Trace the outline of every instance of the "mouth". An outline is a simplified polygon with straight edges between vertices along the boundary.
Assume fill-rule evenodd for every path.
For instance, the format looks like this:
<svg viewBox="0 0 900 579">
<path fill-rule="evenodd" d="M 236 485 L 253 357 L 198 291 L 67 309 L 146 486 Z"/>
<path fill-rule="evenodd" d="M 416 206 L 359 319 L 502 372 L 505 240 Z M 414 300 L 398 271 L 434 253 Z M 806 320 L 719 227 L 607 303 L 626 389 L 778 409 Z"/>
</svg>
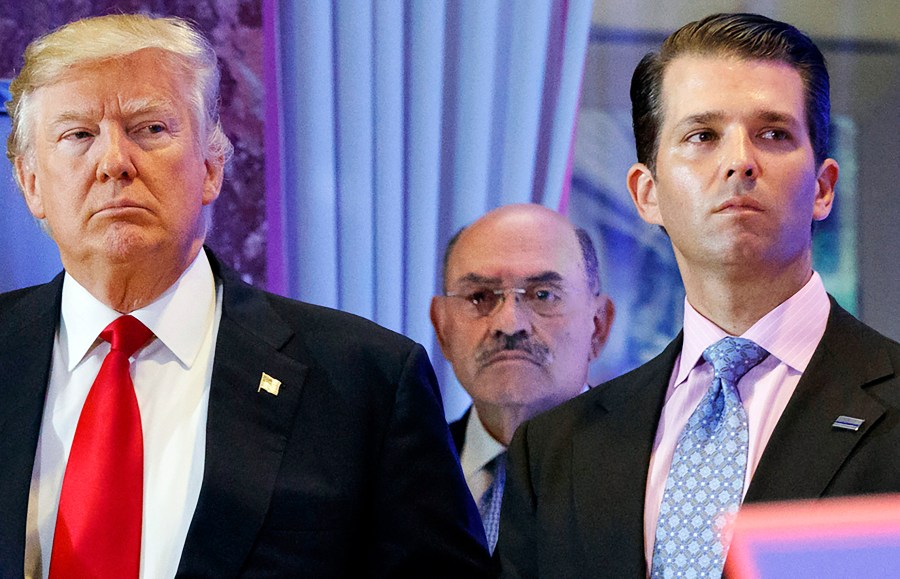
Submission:
<svg viewBox="0 0 900 579">
<path fill-rule="evenodd" d="M 756 199 L 745 196 L 738 196 L 730 198 L 716 206 L 713 213 L 754 213 L 763 212 L 763 207 Z"/>
<path fill-rule="evenodd" d="M 503 350 L 492 354 L 488 356 L 484 356 L 481 361 L 481 367 L 484 368 L 494 365 L 510 362 L 517 363 L 524 362 L 536 366 L 542 366 L 542 362 L 534 356 L 526 352 L 519 350 Z"/>
<path fill-rule="evenodd" d="M 113 201 L 102 206 L 93 213 L 93 216 L 114 217 L 126 216 L 130 214 L 150 211 L 141 204 L 126 199 Z"/>
</svg>

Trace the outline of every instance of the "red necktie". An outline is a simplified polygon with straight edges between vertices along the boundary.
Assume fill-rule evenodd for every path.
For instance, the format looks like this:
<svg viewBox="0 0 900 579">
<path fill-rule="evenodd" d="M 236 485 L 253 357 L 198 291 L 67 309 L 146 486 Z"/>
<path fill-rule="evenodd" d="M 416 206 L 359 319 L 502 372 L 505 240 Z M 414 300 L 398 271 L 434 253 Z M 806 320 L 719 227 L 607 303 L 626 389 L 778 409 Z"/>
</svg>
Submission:
<svg viewBox="0 0 900 579">
<path fill-rule="evenodd" d="M 111 344 L 111 349 L 104 360 L 83 407 L 77 426 L 66 469 L 60 499 L 51 559 L 50 579 L 60 579 L 90 577 L 138 578 L 140 566 L 143 486 L 143 444 L 140 414 L 129 369 L 129 358 L 152 337 L 152 332 L 133 316 L 121 316 L 102 331 L 100 337 Z"/>
</svg>

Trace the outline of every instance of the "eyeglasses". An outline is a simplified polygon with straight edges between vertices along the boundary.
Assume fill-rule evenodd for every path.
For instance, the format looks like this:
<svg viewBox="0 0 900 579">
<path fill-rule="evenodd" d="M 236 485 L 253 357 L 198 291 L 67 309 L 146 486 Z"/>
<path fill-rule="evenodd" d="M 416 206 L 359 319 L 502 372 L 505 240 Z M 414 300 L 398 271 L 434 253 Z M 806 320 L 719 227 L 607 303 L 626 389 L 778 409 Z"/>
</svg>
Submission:
<svg viewBox="0 0 900 579">
<path fill-rule="evenodd" d="M 461 299 L 466 314 L 474 318 L 491 316 L 495 313 L 510 294 L 514 295 L 517 302 L 521 302 L 537 315 L 544 316 L 550 316 L 559 315 L 562 311 L 564 302 L 562 293 L 555 289 L 544 286 L 534 286 L 525 288 L 508 288 L 500 289 L 480 288 L 459 292 L 447 292 L 444 297 Z"/>
</svg>

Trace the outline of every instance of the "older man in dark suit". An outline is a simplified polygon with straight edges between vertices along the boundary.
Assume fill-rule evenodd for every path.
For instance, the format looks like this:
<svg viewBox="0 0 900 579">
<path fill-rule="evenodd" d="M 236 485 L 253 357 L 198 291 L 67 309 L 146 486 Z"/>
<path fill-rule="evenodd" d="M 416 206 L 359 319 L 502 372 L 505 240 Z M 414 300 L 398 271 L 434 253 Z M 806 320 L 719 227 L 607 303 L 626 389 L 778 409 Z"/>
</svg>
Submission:
<svg viewBox="0 0 900 579">
<path fill-rule="evenodd" d="M 585 391 L 589 365 L 598 356 L 606 343 L 614 314 L 612 303 L 602 291 L 597 256 L 590 236 L 558 212 L 536 204 L 512 204 L 495 209 L 461 230 L 447 245 L 444 262 L 444 294 L 433 298 L 431 316 L 443 353 L 452 364 L 457 377 L 472 399 L 472 405 L 462 418 L 450 424 L 468 486 L 480 509 L 491 551 L 495 547 L 504 484 L 506 448 L 516 428 L 527 419 Z"/>
<path fill-rule="evenodd" d="M 653 361 L 523 425 L 512 442 L 499 548 L 505 577 L 720 577 L 729 539 L 721 526 L 743 501 L 792 499 L 900 491 L 900 345 L 860 323 L 831 299 L 811 266 L 811 223 L 826 218 L 832 207 L 839 165 L 827 156 L 829 113 L 828 76 L 822 55 L 809 38 L 790 25 L 751 14 L 719 14 L 684 26 L 638 64 L 631 90 L 638 161 L 628 173 L 627 184 L 640 216 L 668 232 L 686 290 L 684 331 Z"/>
<path fill-rule="evenodd" d="M 57 243 L 65 271 L 49 284 L 0 295 L 0 577 L 221 577 L 248 576 L 369 577 L 464 577 L 485 575 L 489 562 L 479 521 L 451 446 L 433 373 L 422 347 L 360 318 L 274 296 L 247 286 L 202 247 L 208 225 L 207 209 L 218 196 L 230 145 L 217 119 L 217 59 L 207 41 L 183 20 L 121 15 L 76 21 L 30 44 L 23 68 L 12 84 L 10 156 L 27 205 Z"/>
</svg>

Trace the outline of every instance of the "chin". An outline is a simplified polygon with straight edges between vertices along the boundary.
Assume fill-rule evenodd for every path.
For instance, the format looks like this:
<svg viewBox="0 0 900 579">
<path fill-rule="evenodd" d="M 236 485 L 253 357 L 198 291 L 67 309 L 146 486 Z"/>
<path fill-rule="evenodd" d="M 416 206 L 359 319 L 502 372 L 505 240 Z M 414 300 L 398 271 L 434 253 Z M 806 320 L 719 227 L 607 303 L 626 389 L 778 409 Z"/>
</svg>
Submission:
<svg viewBox="0 0 900 579">
<path fill-rule="evenodd" d="M 109 261 L 116 263 L 126 262 L 156 254 L 163 243 L 155 240 L 140 226 L 127 225 L 124 227 L 115 227 L 114 230 L 108 231 L 103 241 L 102 252 Z"/>
<path fill-rule="evenodd" d="M 482 395 L 477 397 L 492 400 L 496 405 L 530 405 L 546 396 L 544 390 L 549 381 L 547 374 L 537 367 L 527 368 L 509 367 L 509 365 L 503 368 L 492 367 L 490 372 L 481 372 L 479 379 L 483 385 L 479 389 Z"/>
</svg>

